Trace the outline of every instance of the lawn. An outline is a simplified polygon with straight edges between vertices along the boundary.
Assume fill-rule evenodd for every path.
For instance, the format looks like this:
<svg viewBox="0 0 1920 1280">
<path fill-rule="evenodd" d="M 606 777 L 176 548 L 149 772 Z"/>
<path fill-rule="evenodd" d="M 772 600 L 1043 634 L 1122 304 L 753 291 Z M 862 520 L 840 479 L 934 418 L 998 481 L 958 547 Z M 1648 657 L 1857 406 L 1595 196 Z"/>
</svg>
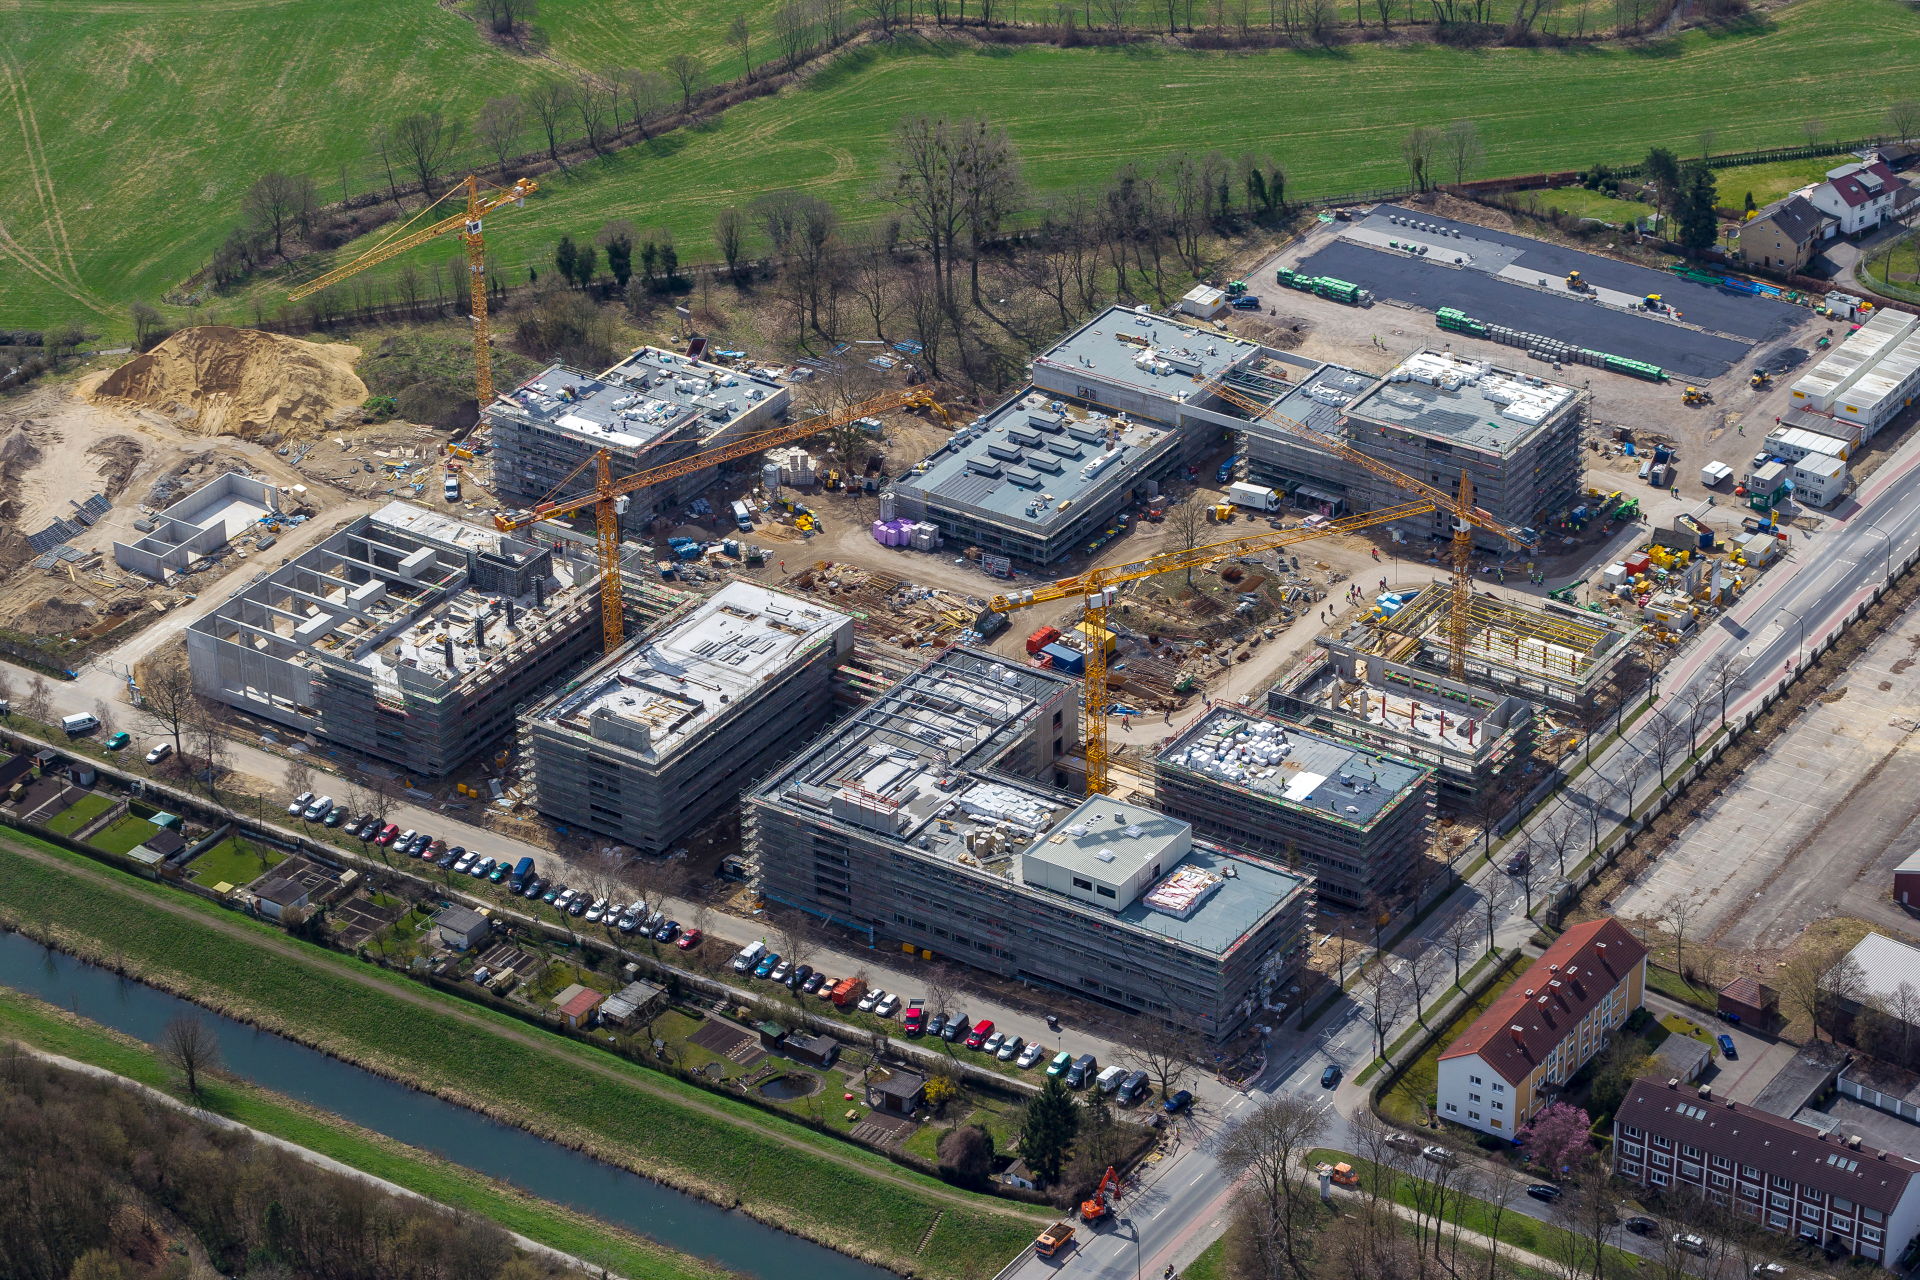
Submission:
<svg viewBox="0 0 1920 1280">
<path fill-rule="evenodd" d="M 101 793 L 87 793 L 67 808 L 46 822 L 47 829 L 57 834 L 70 837 L 77 831 L 113 807 L 114 801 Z"/>
<path fill-rule="evenodd" d="M 1862 270 L 1871 285 L 1893 297 L 1911 302 L 1920 301 L 1920 235 L 1910 234 L 1878 251 L 1862 264 Z"/>
<path fill-rule="evenodd" d="M 303 946 L 297 960 L 260 948 L 215 926 L 215 922 L 265 939 L 285 936 L 187 895 L 106 870 L 114 891 L 10 852 L 14 845 L 45 848 L 21 836 L 0 843 L 0 899 L 21 922 L 62 931 L 76 946 L 112 949 L 132 971 L 162 977 L 168 985 L 305 1039 L 349 1060 L 379 1063 L 421 1086 L 477 1104 L 500 1118 L 558 1135 L 647 1173 L 748 1203 L 764 1219 L 929 1277 L 980 1277 L 992 1274 L 1031 1238 L 1038 1216 L 990 1201 L 952 1203 L 941 1183 L 894 1167 L 882 1157 L 782 1122 L 751 1108 L 451 997 L 433 994 L 426 1009 L 401 1000 L 399 991 L 425 991 L 368 965 Z M 536 1037 L 532 1046 L 506 1040 L 489 1028 L 512 1028 Z M 188 908 L 187 920 L 161 911 L 156 894 Z M 349 972 L 375 976 L 372 987 L 349 979 Z M 590 1061 L 611 1069 L 612 1075 L 580 1069 Z M 848 1203 L 862 1206 L 858 1215 L 839 1212 Z"/>
<path fill-rule="evenodd" d="M 244 1082 L 221 1078 L 205 1084 L 200 1106 L 446 1204 L 490 1219 L 506 1229 L 606 1267 L 633 1280 L 692 1280 L 714 1274 L 711 1265 L 591 1220 L 566 1208 L 525 1195 L 489 1178 Z M 0 988 L 0 1035 L 166 1090 L 174 1086 L 174 1074 L 144 1045 L 16 991 Z"/>
<path fill-rule="evenodd" d="M 246 885 L 283 860 L 284 854 L 235 836 L 222 841 L 195 858 L 189 865 L 189 873 L 196 882 L 210 886 L 224 882 L 236 886 Z"/>
<path fill-rule="evenodd" d="M 1717 993 L 1711 988 L 1690 983 L 1672 970 L 1649 963 L 1647 970 L 1647 986 L 1673 999 L 1708 1012 L 1714 1011 L 1717 1007 Z"/>
<path fill-rule="evenodd" d="M 1828 170 L 1854 161 L 1851 155 L 1834 155 L 1806 159 L 1720 169 L 1716 171 L 1717 201 L 1722 208 L 1743 210 L 1746 195 L 1751 194 L 1757 207 L 1763 208 L 1794 190 L 1821 181 Z"/>
<path fill-rule="evenodd" d="M 1623 227 L 1653 212 L 1652 207 L 1643 203 L 1613 198 L 1600 192 L 1578 187 L 1568 187 L 1554 190 L 1520 194 L 1520 198 L 1536 196 L 1542 209 L 1557 209 L 1576 217 L 1593 219 Z"/>
<path fill-rule="evenodd" d="M 1804 0 L 1741 29 L 1696 33 L 1624 47 L 1519 50 L 1365 45 L 1329 50 L 1210 54 L 1143 46 L 1114 49 L 982 46 L 901 38 L 890 48 L 858 51 L 779 98 L 748 103 L 707 124 L 546 177 L 539 196 L 489 222 L 489 254 L 505 279 L 548 264 L 560 234 L 590 234 L 612 216 L 673 231 L 685 261 L 707 257 L 714 212 L 780 187 L 826 195 L 855 221 L 877 220 L 889 133 L 903 115 L 927 109 L 985 112 L 1012 133 L 1039 195 L 1104 181 L 1122 158 L 1146 165 L 1203 148 L 1271 151 L 1291 174 L 1290 194 L 1320 194 L 1401 183 L 1400 141 L 1413 118 L 1474 118 L 1486 140 L 1486 175 L 1637 161 L 1651 145 L 1690 148 L 1709 102 L 1719 150 L 1799 142 L 1802 125 L 1781 103 L 1819 98 L 1830 135 L 1869 135 L 1903 87 L 1920 38 L 1920 14 L 1895 0 Z M 116 329 L 130 299 L 157 299 L 204 264 L 233 222 L 239 195 L 259 169 L 280 166 L 313 174 L 327 199 L 382 183 L 366 144 L 371 125 L 425 106 L 465 121 L 484 97 L 523 90 L 560 69 L 493 49 L 450 9 L 393 0 L 238 0 L 196 8 L 189 24 L 168 5 L 81 5 L 68 0 L 23 0 L 0 15 L 0 59 L 16 110 L 0 112 L 0 147 L 23 157 L 27 176 L 0 193 L 10 269 L 0 274 L 0 326 L 35 326 L 64 317 Z M 720 23 L 631 21 L 584 0 L 555 0 L 541 15 L 556 51 L 597 66 L 627 61 L 656 65 L 690 41 L 711 52 Z M 438 266 L 452 258 L 453 245 L 413 255 L 417 266 Z M 731 14 L 742 0 L 692 10 Z M 1855 91 L 1837 98 L 1827 92 L 1842 77 Z"/>
<path fill-rule="evenodd" d="M 92 837 L 89 843 L 96 847 L 111 853 L 126 854 L 153 836 L 157 829 L 151 822 L 143 818 L 128 816 L 120 819 Z"/>
<path fill-rule="evenodd" d="M 1425 1103 L 1437 1089 L 1437 1064 L 1440 1053 L 1480 1015 L 1508 985 L 1508 976 L 1523 965 L 1524 957 L 1516 953 L 1507 963 L 1507 972 L 1495 980 L 1480 997 L 1466 1005 L 1421 1054 L 1380 1097 L 1378 1107 L 1382 1115 L 1396 1123 L 1407 1126 L 1423 1125 L 1427 1120 Z"/>
</svg>

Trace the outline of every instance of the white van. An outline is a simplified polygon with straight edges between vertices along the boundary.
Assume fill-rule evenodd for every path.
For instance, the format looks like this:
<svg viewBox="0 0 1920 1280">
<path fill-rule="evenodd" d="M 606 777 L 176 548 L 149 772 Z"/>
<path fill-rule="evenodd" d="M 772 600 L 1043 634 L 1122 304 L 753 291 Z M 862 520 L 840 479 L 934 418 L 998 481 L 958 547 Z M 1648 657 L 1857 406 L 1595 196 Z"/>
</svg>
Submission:
<svg viewBox="0 0 1920 1280">
<path fill-rule="evenodd" d="M 1109 1066 L 1102 1071 L 1097 1078 L 1097 1087 L 1100 1093 L 1111 1094 L 1126 1080 L 1130 1073 L 1128 1068 L 1120 1066 Z"/>
<path fill-rule="evenodd" d="M 94 715 L 85 713 L 63 716 L 60 723 L 63 730 L 71 737 L 98 729 L 101 723 Z"/>
<path fill-rule="evenodd" d="M 742 949 L 733 960 L 731 967 L 737 973 L 744 973 L 750 970 L 765 953 L 766 947 L 764 941 L 755 941 Z"/>
</svg>

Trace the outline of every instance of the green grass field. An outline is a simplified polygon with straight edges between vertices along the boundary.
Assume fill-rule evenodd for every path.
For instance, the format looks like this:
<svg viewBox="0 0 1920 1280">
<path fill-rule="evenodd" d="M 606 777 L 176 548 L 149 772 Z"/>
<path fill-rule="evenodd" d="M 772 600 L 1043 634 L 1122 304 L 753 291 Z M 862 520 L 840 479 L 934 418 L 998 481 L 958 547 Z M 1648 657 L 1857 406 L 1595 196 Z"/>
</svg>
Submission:
<svg viewBox="0 0 1920 1280">
<path fill-rule="evenodd" d="M 198 856 L 188 866 L 188 874 L 198 883 L 210 886 L 224 882 L 238 887 L 249 883 L 282 860 L 284 855 L 237 837 L 229 837 Z"/>
<path fill-rule="evenodd" d="M 592 1221 L 559 1206 L 533 1198 L 476 1173 L 232 1078 L 207 1081 L 198 1105 L 217 1114 L 281 1138 L 448 1205 L 489 1218 L 504 1228 L 637 1280 L 691 1280 L 716 1274 L 710 1265 Z M 165 1090 L 176 1084 L 172 1073 L 146 1046 L 18 992 L 0 988 L 0 1035 Z"/>
<path fill-rule="evenodd" d="M 133 816 L 128 816 L 120 819 L 92 837 L 89 843 L 107 852 L 125 854 L 143 843 L 155 833 L 156 829 L 153 824 L 145 819 Z"/>
<path fill-rule="evenodd" d="M 1736 210 L 1742 209 L 1746 195 L 1750 193 L 1758 207 L 1763 208 L 1794 190 L 1822 180 L 1827 171 L 1854 160 L 1849 154 L 1721 169 L 1717 171 L 1717 200 L 1721 207 Z"/>
<path fill-rule="evenodd" d="M 1619 226 L 1626 226 L 1652 212 L 1652 207 L 1646 204 L 1613 198 L 1601 192 L 1574 187 L 1557 190 L 1522 194 L 1520 198 L 1537 197 L 1540 208 L 1560 210 L 1576 217 L 1596 219 Z"/>
<path fill-rule="evenodd" d="M 285 936 L 196 899 L 116 872 L 102 871 L 117 888 L 106 892 L 66 868 L 93 865 L 54 849 L 63 866 L 51 868 L 12 852 L 15 845 L 47 851 L 52 847 L 10 833 L 0 845 L 0 904 L 39 927 L 58 929 L 82 945 L 107 945 L 135 972 L 166 974 L 170 985 L 304 1038 L 350 1060 L 382 1064 L 393 1074 L 452 1096 L 475 1099 L 498 1115 L 541 1131 L 563 1135 L 662 1175 L 740 1197 L 764 1218 L 929 1277 L 989 1276 L 1030 1239 L 1040 1216 L 986 1201 L 954 1203 L 941 1183 L 897 1168 L 874 1154 L 767 1116 L 741 1102 L 718 1096 L 439 994 L 424 1009 L 401 999 L 399 991 L 420 989 L 370 966 L 304 946 L 295 960 L 194 920 L 234 924 L 263 940 Z M 531 1048 L 453 1014 L 459 1008 L 502 1030 L 528 1031 L 539 1043 Z M 166 913 L 153 900 L 160 894 L 191 909 L 189 920 Z M 577 1069 L 586 1059 L 611 1068 L 614 1076 Z M 349 971 L 376 976 L 372 987 L 348 978 Z"/>
<path fill-rule="evenodd" d="M 1010 129 L 1041 194 L 1103 180 L 1122 156 L 1148 163 L 1198 148 L 1271 150 L 1291 171 L 1293 194 L 1322 194 L 1401 182 L 1400 141 L 1411 118 L 1474 118 L 1487 141 L 1486 174 L 1637 160 L 1653 144 L 1687 149 L 1709 113 L 1720 150 L 1798 142 L 1802 125 L 1781 103 L 1817 97 L 1829 135 L 1873 133 L 1920 46 L 1920 13 L 1896 0 L 1803 0 L 1747 30 L 1689 34 L 1636 46 L 1572 51 L 1359 46 L 1329 51 L 1199 54 L 1148 46 L 1115 49 L 987 48 L 903 38 L 892 49 L 857 53 L 781 99 L 751 102 L 713 123 L 553 175 L 527 209 L 503 212 L 490 223 L 489 251 L 507 279 L 548 263 L 559 234 L 590 234 L 612 216 L 673 230 L 687 260 L 705 256 L 713 212 L 783 186 L 829 195 L 857 221 L 884 209 L 874 197 L 893 124 L 910 111 L 984 112 Z M 396 0 L 232 0 L 195 7 L 190 24 L 168 3 L 88 4 L 78 0 L 22 0 L 0 15 L 0 148 L 24 158 L 22 177 L 0 192 L 0 326 L 71 318 L 115 330 L 130 299 L 157 299 L 202 266 L 235 219 L 238 195 L 263 167 L 309 171 L 329 198 L 375 181 L 365 145 L 370 124 L 425 105 L 465 119 L 487 95 L 518 90 L 558 69 L 487 46 L 469 21 L 442 8 Z M 589 64 L 657 63 L 682 47 L 716 50 L 721 22 L 639 24 L 582 0 L 555 0 L 541 15 L 555 51 Z M 1847 96 L 1827 91 L 1844 76 Z"/>
<path fill-rule="evenodd" d="M 81 797 L 67 808 L 47 821 L 46 825 L 49 830 L 61 835 L 70 836 L 111 808 L 113 801 L 104 794 L 90 793 Z"/>
</svg>

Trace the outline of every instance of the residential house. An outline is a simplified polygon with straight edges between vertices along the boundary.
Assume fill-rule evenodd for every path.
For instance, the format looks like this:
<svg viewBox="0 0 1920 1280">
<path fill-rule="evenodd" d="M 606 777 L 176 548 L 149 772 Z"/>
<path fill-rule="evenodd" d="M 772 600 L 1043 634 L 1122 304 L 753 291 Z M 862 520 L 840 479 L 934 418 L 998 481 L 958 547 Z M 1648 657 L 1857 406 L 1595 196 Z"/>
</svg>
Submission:
<svg viewBox="0 0 1920 1280">
<path fill-rule="evenodd" d="M 1920 852 L 1915 852 L 1893 870 L 1893 897 L 1896 902 L 1910 909 L 1920 910 Z"/>
<path fill-rule="evenodd" d="M 284 921 L 288 912 L 305 909 L 310 903 L 309 890 L 298 881 L 284 876 L 274 876 L 252 886 L 249 891 L 256 900 L 258 912 L 270 919 Z"/>
<path fill-rule="evenodd" d="M 1607 1044 L 1611 1035 L 1643 1001 L 1647 949 L 1617 920 L 1607 917 L 1569 928 L 1441 1054 L 1438 1066 L 1437 1106 L 1440 1118 L 1511 1140 L 1563 1083 Z"/>
<path fill-rule="evenodd" d="M 578 1029 L 590 1026 L 595 1009 L 607 998 L 603 993 L 576 983 L 567 986 L 555 996 L 553 1002 L 569 1028 Z"/>
<path fill-rule="evenodd" d="M 1914 194 L 1886 163 L 1878 161 L 1868 164 L 1855 161 L 1827 172 L 1827 180 L 1812 188 L 1807 197 L 1814 207 L 1834 222 L 1833 233 L 1849 236 L 1873 229 L 1892 217 L 1900 216 L 1912 209 Z"/>
<path fill-rule="evenodd" d="M 1769 1230 L 1874 1262 L 1899 1257 L 1920 1227 L 1920 1163 L 1863 1144 L 1859 1138 L 1828 1132 L 1740 1104 L 1714 1099 L 1707 1090 L 1650 1079 L 1637 1080 L 1614 1116 L 1613 1172 L 1620 1178 L 1650 1189 L 1686 1186 Z"/>
<path fill-rule="evenodd" d="M 464 951 L 483 942 L 489 935 L 491 922 L 488 916 L 470 908 L 454 905 L 442 909 L 432 918 L 443 944 L 454 949 Z"/>
<path fill-rule="evenodd" d="M 880 1111 L 895 1115 L 910 1116 L 924 1103 L 925 1077 L 903 1069 L 895 1068 L 870 1075 L 866 1087 L 866 1100 L 868 1105 Z"/>
<path fill-rule="evenodd" d="M 1775 203 L 1742 225 L 1739 232 L 1738 249 L 1742 258 L 1750 264 L 1790 273 L 1802 270 L 1816 252 L 1828 220 L 1806 197 L 1795 194 Z"/>
</svg>

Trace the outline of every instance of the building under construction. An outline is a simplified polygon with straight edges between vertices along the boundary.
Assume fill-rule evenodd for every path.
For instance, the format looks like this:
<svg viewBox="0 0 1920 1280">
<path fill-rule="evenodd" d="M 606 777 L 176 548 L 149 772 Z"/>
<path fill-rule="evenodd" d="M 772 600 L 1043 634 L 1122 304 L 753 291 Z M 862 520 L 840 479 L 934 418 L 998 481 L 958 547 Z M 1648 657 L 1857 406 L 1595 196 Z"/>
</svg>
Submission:
<svg viewBox="0 0 1920 1280">
<path fill-rule="evenodd" d="M 1469 683 L 1561 708 L 1580 711 L 1592 708 L 1618 663 L 1628 654 L 1636 627 L 1603 614 L 1547 600 L 1539 601 L 1489 592 L 1472 593 L 1465 647 L 1464 677 Z M 1450 584 L 1436 582 L 1390 613 L 1376 608 L 1340 638 L 1357 653 L 1440 673 L 1451 671 Z"/>
<path fill-rule="evenodd" d="M 1269 711 L 1315 730 L 1330 733 L 1419 763 L 1433 770 L 1441 801 L 1457 809 L 1472 807 L 1476 796 L 1495 793 L 1519 763 L 1529 758 L 1535 740 L 1536 718 L 1533 704 L 1525 698 L 1457 682 L 1435 673 L 1368 654 L 1336 639 L 1320 638 L 1318 651 L 1267 692 Z"/>
<path fill-rule="evenodd" d="M 887 943 L 907 946 L 1223 1041 L 1250 1025 L 1291 979 L 1303 959 L 1308 891 L 1304 880 L 1272 862 L 1197 842 L 1187 822 L 1109 797 L 1070 794 L 1063 762 L 1077 740 L 1077 687 L 1067 678 L 975 650 L 949 649 L 831 729 L 747 796 L 748 850 L 762 894 Z"/>
<path fill-rule="evenodd" d="M 1320 900 L 1350 907 L 1390 901 L 1404 889 L 1409 871 L 1428 843 L 1433 795 L 1433 770 L 1405 759 L 1240 708 L 1216 706 L 1166 745 L 1152 760 L 1159 808 L 1192 824 L 1198 833 L 1232 847 L 1264 854 L 1312 876 Z"/>
<path fill-rule="evenodd" d="M 645 346 L 597 377 L 555 364 L 495 400 L 482 414 L 491 429 L 493 490 L 506 505 L 527 509 L 543 499 L 602 448 L 608 451 L 614 478 L 660 466 L 774 426 L 790 406 L 790 389 L 768 377 Z M 713 479 L 711 469 L 672 479 L 633 496 L 640 513 L 670 509 L 695 494 Z M 587 488 L 591 476 L 576 479 L 564 497 Z"/>
<path fill-rule="evenodd" d="M 427 777 L 448 773 L 512 728 L 515 706 L 591 652 L 599 634 L 597 572 L 591 559 L 464 523 L 441 513 L 396 501 L 355 521 L 303 554 L 251 583 L 185 632 L 194 687 L 205 697 Z"/>
<path fill-rule="evenodd" d="M 734 582 L 706 600 L 690 605 L 607 657 L 521 716 L 523 756 L 531 765 L 536 808 L 550 819 L 604 834 L 646 853 L 661 854 L 726 807 L 772 763 L 788 755 L 826 723 L 833 708 L 833 668 L 852 649 L 854 624 L 847 615 L 749 583 Z"/>
</svg>

